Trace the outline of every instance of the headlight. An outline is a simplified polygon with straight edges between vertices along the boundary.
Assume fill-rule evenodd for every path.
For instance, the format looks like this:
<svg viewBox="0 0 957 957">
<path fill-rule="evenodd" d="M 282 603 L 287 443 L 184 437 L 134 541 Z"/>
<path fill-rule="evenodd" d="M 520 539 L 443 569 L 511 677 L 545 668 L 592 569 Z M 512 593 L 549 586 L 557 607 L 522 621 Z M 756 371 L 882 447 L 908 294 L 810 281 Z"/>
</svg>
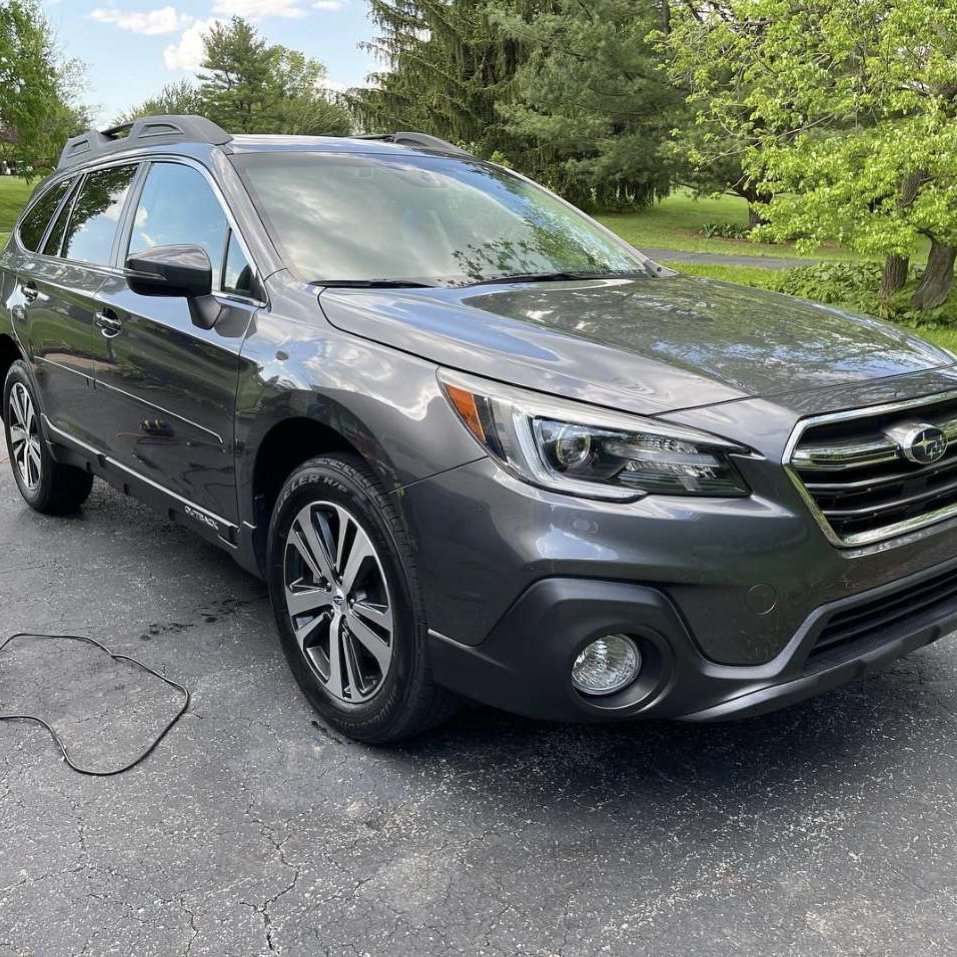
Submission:
<svg viewBox="0 0 957 957">
<path fill-rule="evenodd" d="M 748 450 L 713 435 L 647 418 L 616 413 L 443 370 L 438 375 L 446 396 L 470 432 L 499 463 L 521 478 L 537 486 L 587 497 L 630 501 L 649 494 L 737 497 L 750 494 L 749 488 L 730 459 L 729 453 L 748 454 Z"/>
</svg>

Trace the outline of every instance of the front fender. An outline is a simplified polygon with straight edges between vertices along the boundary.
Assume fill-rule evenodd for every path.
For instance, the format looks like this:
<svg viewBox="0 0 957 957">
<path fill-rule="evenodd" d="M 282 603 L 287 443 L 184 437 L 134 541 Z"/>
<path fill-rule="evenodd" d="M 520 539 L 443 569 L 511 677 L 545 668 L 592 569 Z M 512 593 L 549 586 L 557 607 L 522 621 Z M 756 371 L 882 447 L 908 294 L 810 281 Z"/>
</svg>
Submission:
<svg viewBox="0 0 957 957">
<path fill-rule="evenodd" d="M 255 526 L 255 511 L 252 496 L 258 451 L 270 430 L 291 419 L 309 419 L 336 431 L 364 457 L 390 492 L 483 456 L 483 452 L 452 411 L 437 382 L 435 364 L 392 348 L 334 329 L 323 317 L 314 290 L 307 295 L 287 280 L 281 296 L 273 296 L 273 302 L 282 301 L 285 315 L 263 311 L 258 314 L 242 349 L 237 397 L 235 434 L 240 518 Z"/>
</svg>

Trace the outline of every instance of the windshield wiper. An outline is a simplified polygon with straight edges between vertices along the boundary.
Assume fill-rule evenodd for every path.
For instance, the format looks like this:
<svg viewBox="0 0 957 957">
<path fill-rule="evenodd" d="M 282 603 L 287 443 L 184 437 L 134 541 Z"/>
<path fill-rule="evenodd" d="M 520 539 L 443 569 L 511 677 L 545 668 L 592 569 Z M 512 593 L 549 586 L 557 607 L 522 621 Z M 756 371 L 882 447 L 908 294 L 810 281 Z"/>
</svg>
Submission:
<svg viewBox="0 0 957 957">
<path fill-rule="evenodd" d="M 383 289 L 394 288 L 434 288 L 434 284 L 406 279 L 321 279 L 312 281 L 310 285 L 332 288 L 361 288 L 372 289 L 379 288 Z"/>
<path fill-rule="evenodd" d="M 632 278 L 644 274 L 636 272 L 633 273 L 590 271 L 557 271 L 553 272 L 532 274 L 502 276 L 479 280 L 468 284 L 470 286 L 489 284 L 502 284 L 526 282 L 550 282 L 593 279 L 626 278 Z"/>
</svg>

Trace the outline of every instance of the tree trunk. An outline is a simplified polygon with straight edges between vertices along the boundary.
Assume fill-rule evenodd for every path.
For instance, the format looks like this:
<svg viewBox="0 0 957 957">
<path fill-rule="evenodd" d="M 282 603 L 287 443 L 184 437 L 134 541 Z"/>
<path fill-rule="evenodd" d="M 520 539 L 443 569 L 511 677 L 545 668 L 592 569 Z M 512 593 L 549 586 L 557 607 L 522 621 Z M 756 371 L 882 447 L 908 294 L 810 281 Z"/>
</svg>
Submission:
<svg viewBox="0 0 957 957">
<path fill-rule="evenodd" d="M 920 283 L 911 300 L 912 308 L 920 310 L 932 309 L 943 304 L 949 296 L 954 282 L 954 267 L 957 256 L 957 248 L 944 244 L 933 239 L 926 269 Z"/>
<path fill-rule="evenodd" d="M 909 268 L 909 257 L 891 254 L 885 257 L 883 279 L 880 291 L 880 299 L 882 303 L 887 302 L 891 297 L 905 286 Z"/>
<path fill-rule="evenodd" d="M 891 297 L 903 288 L 906 283 L 909 267 L 909 257 L 891 254 L 885 258 L 883 279 L 880 291 L 880 300 L 883 307 Z M 913 203 L 916 198 L 923 176 L 923 171 L 917 170 L 909 172 L 903 179 L 898 205 L 900 210 L 907 210 Z"/>
<path fill-rule="evenodd" d="M 669 0 L 662 0 L 660 4 L 661 26 L 662 32 L 666 35 L 670 34 L 671 22 L 671 17 L 670 4 Z"/>
<path fill-rule="evenodd" d="M 758 226 L 765 225 L 767 221 L 762 215 L 759 209 L 754 205 L 758 203 L 765 204 L 769 204 L 773 197 L 769 194 L 761 193 L 750 185 L 742 186 L 738 185 L 733 188 L 739 195 L 746 199 L 748 206 L 749 227 L 753 229 Z"/>
<path fill-rule="evenodd" d="M 919 188 L 924 176 L 923 170 L 916 170 L 906 175 L 903 182 L 901 192 L 900 205 L 902 209 L 906 209 L 910 207 L 916 198 Z"/>
</svg>

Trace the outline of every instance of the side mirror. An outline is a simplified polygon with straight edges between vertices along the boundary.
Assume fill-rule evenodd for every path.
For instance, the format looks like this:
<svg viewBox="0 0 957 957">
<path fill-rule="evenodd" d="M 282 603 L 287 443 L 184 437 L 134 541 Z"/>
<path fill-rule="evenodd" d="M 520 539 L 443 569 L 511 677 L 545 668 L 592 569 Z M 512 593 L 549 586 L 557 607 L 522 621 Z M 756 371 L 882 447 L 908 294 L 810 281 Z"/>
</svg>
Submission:
<svg viewBox="0 0 957 957">
<path fill-rule="evenodd" d="M 184 298 L 188 299 L 191 318 L 194 324 L 203 329 L 212 329 L 218 320 L 221 310 L 218 302 L 212 298 L 212 267 L 206 250 L 197 245 L 157 246 L 130 257 L 126 261 L 127 281 L 130 289 L 139 295 Z"/>
<path fill-rule="evenodd" d="M 196 298 L 208 295 L 212 292 L 212 268 L 206 250 L 196 245 L 154 247 L 130 257 L 127 261 L 127 280 L 131 290 L 141 295 Z"/>
</svg>

